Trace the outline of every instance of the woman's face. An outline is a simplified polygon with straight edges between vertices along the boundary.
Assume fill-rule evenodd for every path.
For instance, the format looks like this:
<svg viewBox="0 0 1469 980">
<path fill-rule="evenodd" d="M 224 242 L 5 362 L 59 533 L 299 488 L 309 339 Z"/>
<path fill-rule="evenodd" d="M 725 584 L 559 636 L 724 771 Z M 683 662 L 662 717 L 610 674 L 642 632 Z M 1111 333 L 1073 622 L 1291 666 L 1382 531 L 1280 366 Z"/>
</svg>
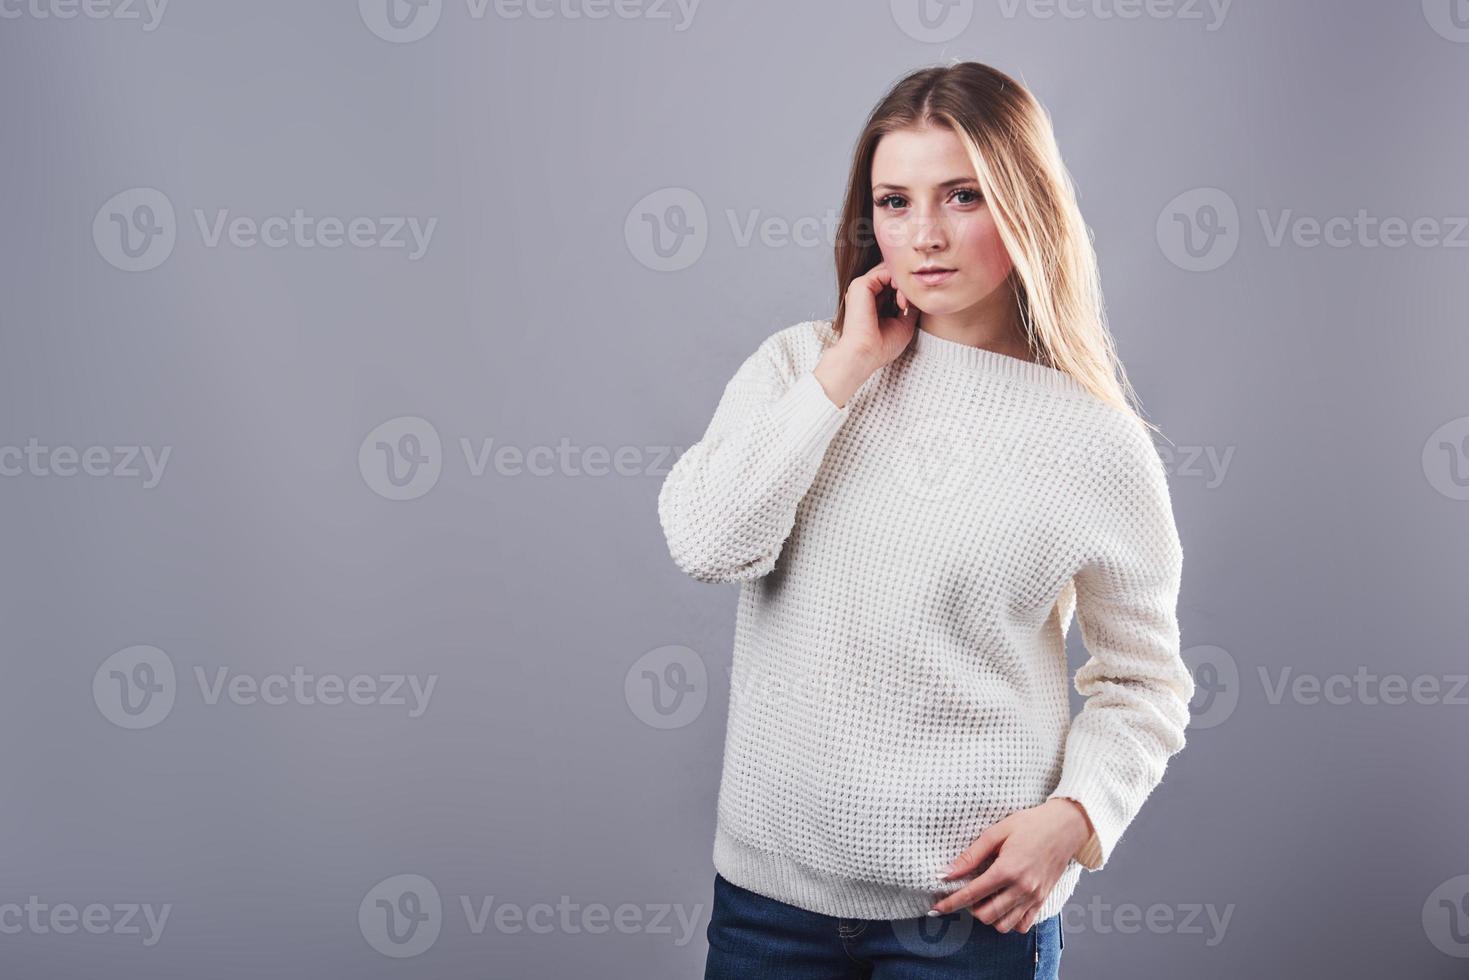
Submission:
<svg viewBox="0 0 1469 980">
<path fill-rule="evenodd" d="M 1000 238 L 989 204 L 982 197 L 975 171 L 957 135 L 946 126 L 891 132 L 880 139 L 875 151 L 872 170 L 874 231 L 883 259 L 893 272 L 895 285 L 926 315 L 951 316 L 975 307 L 1004 283 L 1013 266 Z M 917 270 L 928 266 L 953 270 L 946 278 L 915 276 Z"/>
</svg>

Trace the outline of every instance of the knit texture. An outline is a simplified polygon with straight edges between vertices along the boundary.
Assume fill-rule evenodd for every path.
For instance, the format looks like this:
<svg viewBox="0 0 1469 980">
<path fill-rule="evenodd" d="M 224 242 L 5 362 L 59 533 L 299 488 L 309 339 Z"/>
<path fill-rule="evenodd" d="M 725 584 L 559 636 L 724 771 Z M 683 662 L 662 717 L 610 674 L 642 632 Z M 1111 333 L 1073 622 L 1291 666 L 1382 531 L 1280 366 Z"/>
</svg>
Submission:
<svg viewBox="0 0 1469 980">
<path fill-rule="evenodd" d="M 1057 796 L 1079 801 L 1095 827 L 1044 902 L 1040 919 L 1060 912 L 1084 869 L 1100 870 L 1183 743 L 1195 682 L 1180 655 L 1176 610 L 1182 559 L 1165 471 L 1146 430 L 1127 414 L 1099 400 L 1065 372 L 918 331 L 903 354 L 873 374 L 840 409 L 812 373 L 823 349 L 837 341 L 830 319 L 787 326 L 765 339 L 728 382 L 703 437 L 681 455 L 659 488 L 658 513 L 673 562 L 700 583 L 739 583 L 730 701 L 713 855 L 716 871 L 743 888 L 813 911 L 848 918 L 895 919 L 923 915 L 937 898 L 970 881 L 941 882 L 942 870 L 991 823 Z M 1090 658 L 1074 675 L 1085 708 L 1070 716 L 1065 636 L 1074 611 Z"/>
</svg>

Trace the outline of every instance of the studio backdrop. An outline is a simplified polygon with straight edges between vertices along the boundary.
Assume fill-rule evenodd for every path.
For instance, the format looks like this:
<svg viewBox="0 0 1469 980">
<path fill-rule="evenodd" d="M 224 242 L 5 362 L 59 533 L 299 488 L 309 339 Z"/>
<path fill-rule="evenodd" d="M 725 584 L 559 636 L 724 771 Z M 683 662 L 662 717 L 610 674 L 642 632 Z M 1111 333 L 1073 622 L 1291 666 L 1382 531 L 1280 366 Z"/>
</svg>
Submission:
<svg viewBox="0 0 1469 980">
<path fill-rule="evenodd" d="M 1463 977 L 1469 969 L 1469 873 L 1465 595 L 1469 529 L 1469 126 L 1469 14 L 1462 1 L 748 0 L 0 0 L 0 643 L 0 974 L 9 977 L 695 977 L 703 970 L 738 587 L 694 581 L 671 562 L 655 504 L 668 470 L 700 437 L 730 377 L 768 335 L 835 311 L 834 233 L 857 135 L 880 94 L 916 67 L 979 60 L 1024 81 L 1048 110 L 1099 260 L 1110 331 L 1158 437 L 1185 557 L 1178 611 L 1182 650 L 1196 683 L 1185 747 L 1103 871 L 1084 874 L 1063 912 L 1066 977 Z M 1074 627 L 1068 635 L 1072 671 L 1088 656 Z"/>
</svg>

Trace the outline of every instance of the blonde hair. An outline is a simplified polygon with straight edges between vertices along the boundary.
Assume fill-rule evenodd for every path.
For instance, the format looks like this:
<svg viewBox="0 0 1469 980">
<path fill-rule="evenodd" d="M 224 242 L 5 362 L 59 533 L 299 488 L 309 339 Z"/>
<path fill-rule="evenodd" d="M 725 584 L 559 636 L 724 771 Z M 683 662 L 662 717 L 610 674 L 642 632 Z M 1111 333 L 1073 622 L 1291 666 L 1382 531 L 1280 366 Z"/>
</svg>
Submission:
<svg viewBox="0 0 1469 980">
<path fill-rule="evenodd" d="M 1069 374 L 1099 399 L 1120 409 L 1148 429 L 1157 429 L 1143 417 L 1138 400 L 1119 359 L 1105 319 L 1096 255 L 1078 206 L 1074 185 L 1062 161 L 1048 113 L 1026 88 L 999 70 L 975 61 L 916 70 L 896 83 L 872 111 L 857 142 L 835 248 L 838 305 L 833 323 L 839 337 L 844 322 L 846 291 L 850 283 L 883 260 L 873 234 L 872 161 L 880 138 L 894 131 L 935 126 L 950 127 L 965 146 L 1014 268 L 1008 278 L 1029 348 L 1038 362 Z"/>
</svg>

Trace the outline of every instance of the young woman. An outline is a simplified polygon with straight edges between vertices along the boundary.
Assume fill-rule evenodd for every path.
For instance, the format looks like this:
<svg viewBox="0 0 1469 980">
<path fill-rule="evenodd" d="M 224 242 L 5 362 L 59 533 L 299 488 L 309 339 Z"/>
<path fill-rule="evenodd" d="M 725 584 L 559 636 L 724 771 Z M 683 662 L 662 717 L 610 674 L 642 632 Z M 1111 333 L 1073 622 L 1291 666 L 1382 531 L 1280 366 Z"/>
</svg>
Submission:
<svg viewBox="0 0 1469 980">
<path fill-rule="evenodd" d="M 1055 978 L 1062 949 L 1060 913 L 1083 869 L 1100 870 L 1183 742 L 1195 682 L 1180 655 L 1176 609 L 1182 558 L 1165 472 L 1105 327 L 1094 254 L 1044 108 L 1013 78 L 976 62 L 923 69 L 901 80 L 875 108 L 858 142 L 836 248 L 839 302 L 833 319 L 799 323 L 767 336 L 727 385 L 704 436 L 674 464 L 658 494 L 658 512 L 673 561 L 699 582 L 741 582 L 713 861 L 716 867 L 706 977 Z M 1085 707 L 1070 717 L 1065 634 L 1075 611 L 1090 658 L 1074 676 Z"/>
</svg>

